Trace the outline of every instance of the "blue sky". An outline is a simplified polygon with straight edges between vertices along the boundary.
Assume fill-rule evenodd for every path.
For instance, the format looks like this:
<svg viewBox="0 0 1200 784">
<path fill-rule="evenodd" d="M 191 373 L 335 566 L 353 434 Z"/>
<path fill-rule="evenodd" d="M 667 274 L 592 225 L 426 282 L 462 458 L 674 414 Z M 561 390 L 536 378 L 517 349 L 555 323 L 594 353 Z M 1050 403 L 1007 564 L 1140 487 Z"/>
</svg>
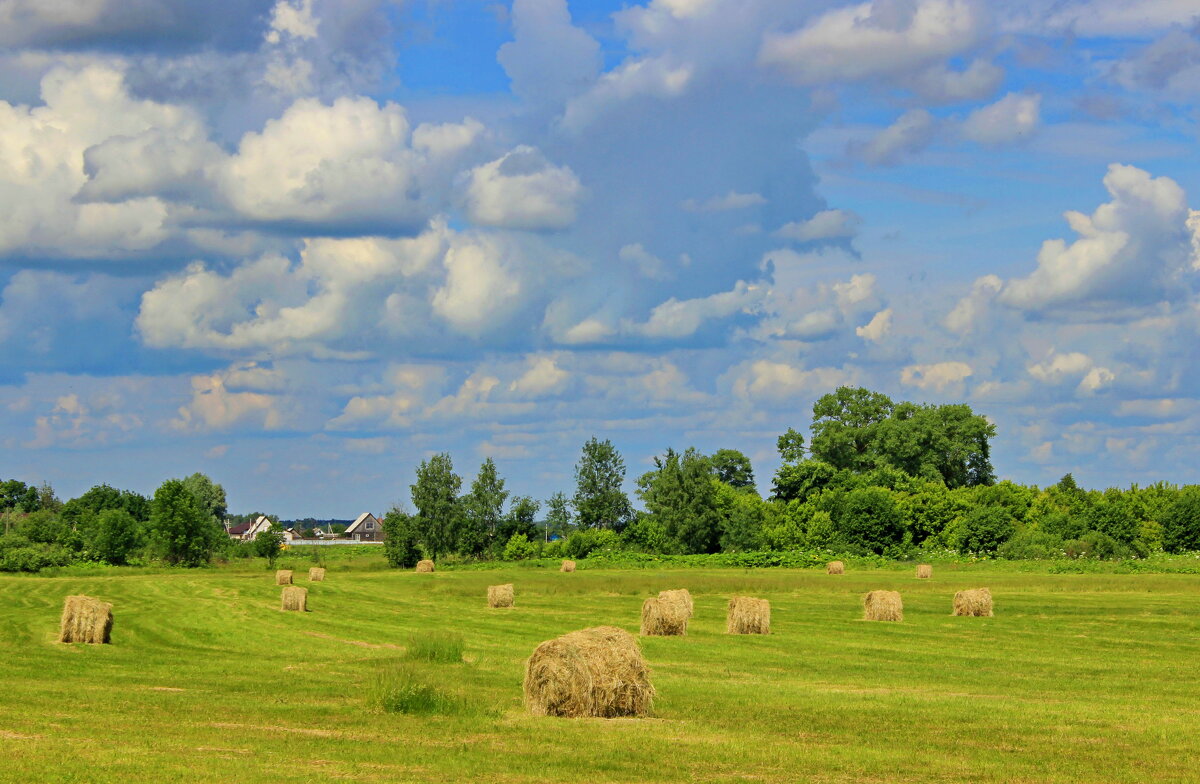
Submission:
<svg viewBox="0 0 1200 784">
<path fill-rule="evenodd" d="M 640 3 L 551 0 L 230 0 L 97 0 L 65 6 L 6 0 L 0 17 L 0 476 L 50 482 L 67 498 L 100 481 L 149 493 L 164 479 L 203 470 L 227 488 L 232 510 L 348 518 L 406 500 L 417 462 L 445 450 L 467 478 L 492 455 L 513 492 L 541 497 L 569 488 L 580 445 L 593 434 L 615 441 L 635 478 L 667 447 L 738 448 L 751 456 L 764 489 L 776 466 L 775 436 L 808 423 L 814 399 L 841 384 L 861 384 L 905 400 L 967 402 L 998 425 L 993 458 L 1000 476 L 1047 485 L 1069 470 L 1089 487 L 1200 479 L 1198 365 L 1200 230 L 1196 97 L 1200 96 L 1200 0 L 796 2 L 792 0 L 649 0 Z"/>
</svg>

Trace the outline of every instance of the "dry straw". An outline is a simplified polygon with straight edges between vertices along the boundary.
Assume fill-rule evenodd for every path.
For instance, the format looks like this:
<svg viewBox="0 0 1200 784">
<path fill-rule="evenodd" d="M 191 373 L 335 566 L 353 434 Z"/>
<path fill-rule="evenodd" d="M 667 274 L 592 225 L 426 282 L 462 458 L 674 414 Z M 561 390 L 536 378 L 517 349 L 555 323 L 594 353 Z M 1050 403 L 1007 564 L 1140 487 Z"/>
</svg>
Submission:
<svg viewBox="0 0 1200 784">
<path fill-rule="evenodd" d="M 645 600 L 642 608 L 640 633 L 644 636 L 679 636 L 686 635 L 689 615 L 686 605 L 681 601 L 674 598 L 651 597 Z"/>
<path fill-rule="evenodd" d="M 649 715 L 655 692 L 649 680 L 649 671 L 636 639 L 624 630 L 609 625 L 573 632 L 540 644 L 525 664 L 524 701 L 532 715 L 574 717 L 637 717 Z"/>
<path fill-rule="evenodd" d="M 434 561 L 425 559 L 419 561 L 416 566 L 415 571 L 419 573 L 431 573 L 435 571 Z"/>
<path fill-rule="evenodd" d="M 993 600 L 989 588 L 981 588 L 960 591 L 955 594 L 953 602 L 953 616 L 993 617 Z"/>
<path fill-rule="evenodd" d="M 694 604 L 690 592 L 686 589 L 661 590 L 658 598 L 671 602 L 679 604 L 685 609 L 687 619 L 693 617 L 694 613 Z"/>
<path fill-rule="evenodd" d="M 899 592 L 878 590 L 867 593 L 864 598 L 864 619 L 875 621 L 903 621 L 903 606 L 901 596 Z"/>
<path fill-rule="evenodd" d="M 928 564 L 922 564 L 917 566 L 916 573 L 916 577 L 919 579 L 928 579 L 932 577 L 932 566 Z"/>
<path fill-rule="evenodd" d="M 576 569 L 576 565 L 574 561 L 570 560 L 563 560 L 561 564 L 560 571 L 563 572 L 574 572 Z"/>
<path fill-rule="evenodd" d="M 293 584 L 293 570 L 278 570 L 276 573 L 276 585 L 289 585 Z"/>
<path fill-rule="evenodd" d="M 827 563 L 827 574 L 832 575 L 839 575 L 844 574 L 845 570 L 844 563 L 840 561 L 835 561 Z"/>
<path fill-rule="evenodd" d="M 311 567 L 309 571 L 309 581 L 311 582 L 324 581 L 325 575 L 325 569 L 321 567 Z"/>
<path fill-rule="evenodd" d="M 737 596 L 730 599 L 728 603 L 727 622 L 727 634 L 770 634 L 770 606 L 769 601 L 750 597 Z"/>
<path fill-rule="evenodd" d="M 306 599 L 307 601 L 307 589 L 300 586 L 289 585 L 283 588 L 281 596 L 281 610 L 288 611 L 292 611 L 307 612 Z"/>
<path fill-rule="evenodd" d="M 66 596 L 62 613 L 59 643 L 80 643 L 103 644 L 109 643 L 113 620 L 111 604 L 85 595 Z"/>
<path fill-rule="evenodd" d="M 514 592 L 512 584 L 488 586 L 487 592 L 488 606 L 491 608 L 512 608 L 514 605 Z"/>
</svg>

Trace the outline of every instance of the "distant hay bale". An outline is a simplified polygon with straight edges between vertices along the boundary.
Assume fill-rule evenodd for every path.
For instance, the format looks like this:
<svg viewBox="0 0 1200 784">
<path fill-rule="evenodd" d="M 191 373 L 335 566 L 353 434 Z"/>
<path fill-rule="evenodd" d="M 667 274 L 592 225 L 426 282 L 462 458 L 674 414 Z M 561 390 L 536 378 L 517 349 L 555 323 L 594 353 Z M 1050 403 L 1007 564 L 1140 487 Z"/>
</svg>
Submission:
<svg viewBox="0 0 1200 784">
<path fill-rule="evenodd" d="M 903 606 L 900 592 L 876 590 L 866 594 L 864 598 L 864 619 L 875 621 L 903 621 Z"/>
<path fill-rule="evenodd" d="M 563 560 L 561 564 L 560 571 L 563 572 L 574 572 L 576 569 L 576 565 L 574 561 L 570 560 Z"/>
<path fill-rule="evenodd" d="M 770 634 L 770 604 L 767 600 L 741 596 L 737 596 L 729 599 L 727 611 L 727 634 Z"/>
<path fill-rule="evenodd" d="M 514 605 L 514 592 L 512 584 L 489 586 L 487 590 L 488 606 L 491 608 L 512 608 Z"/>
<path fill-rule="evenodd" d="M 66 643 L 74 643 L 105 644 L 110 643 L 110 636 L 113 620 L 111 604 L 85 595 L 74 595 L 66 597 L 61 618 L 59 642 Z"/>
<path fill-rule="evenodd" d="M 832 575 L 839 575 L 844 574 L 845 570 L 844 562 L 840 561 L 835 561 L 827 563 L 827 574 Z"/>
<path fill-rule="evenodd" d="M 691 618 L 694 614 L 694 605 L 692 597 L 690 593 L 687 589 L 673 589 L 660 591 L 659 598 L 669 601 L 678 603 L 685 609 L 687 618 Z"/>
<path fill-rule="evenodd" d="M 953 616 L 993 617 L 993 600 L 989 588 L 979 588 L 960 591 L 956 592 L 953 602 Z"/>
<path fill-rule="evenodd" d="M 293 584 L 293 570 L 278 570 L 276 573 L 276 585 L 289 585 Z"/>
<path fill-rule="evenodd" d="M 922 564 L 917 566 L 916 573 L 916 577 L 919 579 L 928 579 L 932 577 L 932 566 L 928 564 Z"/>
<path fill-rule="evenodd" d="M 649 671 L 636 639 L 624 630 L 608 625 L 573 632 L 540 644 L 527 661 L 523 686 L 525 706 L 533 715 L 572 717 L 639 717 L 648 715 L 656 692 L 649 680 Z"/>
<path fill-rule="evenodd" d="M 432 560 L 424 559 L 418 562 L 416 566 L 415 571 L 419 573 L 431 573 L 435 571 L 434 563 Z"/>
<path fill-rule="evenodd" d="M 283 588 L 281 597 L 282 601 L 281 606 L 281 610 L 286 611 L 292 611 L 307 612 L 306 600 L 307 598 L 307 589 L 300 586 L 289 585 Z"/>
<path fill-rule="evenodd" d="M 325 573 L 325 569 L 321 567 L 311 567 L 309 571 L 309 581 L 311 582 L 324 581 Z"/>
<path fill-rule="evenodd" d="M 686 635 L 689 615 L 686 604 L 676 598 L 651 597 L 645 600 L 642 608 L 640 633 L 644 636 L 679 636 Z"/>
</svg>

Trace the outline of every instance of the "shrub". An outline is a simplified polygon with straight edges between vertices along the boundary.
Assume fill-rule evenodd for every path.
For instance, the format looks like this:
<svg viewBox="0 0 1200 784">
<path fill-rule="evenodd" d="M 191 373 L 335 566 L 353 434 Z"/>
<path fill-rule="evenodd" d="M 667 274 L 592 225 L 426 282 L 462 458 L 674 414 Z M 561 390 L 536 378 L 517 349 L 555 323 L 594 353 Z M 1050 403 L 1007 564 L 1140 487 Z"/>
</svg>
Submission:
<svg viewBox="0 0 1200 784">
<path fill-rule="evenodd" d="M 1068 557 L 1076 559 L 1091 558 L 1105 560 L 1113 560 L 1131 557 L 1133 553 L 1129 548 L 1106 534 L 1098 531 L 1091 531 L 1076 539 L 1067 541 L 1064 545 L 1064 550 Z"/>
<path fill-rule="evenodd" d="M 838 532 L 847 544 L 861 546 L 875 553 L 881 553 L 888 547 L 899 543 L 903 535 L 902 517 L 891 493 L 885 489 L 873 487 L 864 487 L 850 491 L 842 502 L 837 521 Z"/>
<path fill-rule="evenodd" d="M 652 553 L 666 553 L 674 551 L 678 548 L 672 547 L 670 538 L 664 525 L 652 516 L 646 515 L 641 515 L 630 523 L 621 534 L 621 539 L 630 549 Z"/>
<path fill-rule="evenodd" d="M 22 536 L 16 535 L 0 537 L 0 572 L 36 572 L 46 568 L 69 565 L 73 559 L 71 552 L 60 545 L 32 542 Z"/>
<path fill-rule="evenodd" d="M 456 633 L 436 631 L 430 631 L 425 633 L 411 635 L 408 640 L 406 648 L 407 658 L 420 661 L 443 663 L 458 663 L 462 661 L 465 644 L 462 636 Z"/>
<path fill-rule="evenodd" d="M 508 561 L 525 560 L 531 558 L 536 557 L 538 553 L 538 546 L 536 542 L 530 542 L 525 533 L 516 533 L 510 537 L 504 547 L 502 555 L 502 559 Z"/>
<path fill-rule="evenodd" d="M 464 712 L 467 706 L 464 700 L 423 681 L 414 670 L 406 666 L 391 664 L 383 669 L 377 676 L 370 699 L 378 709 L 384 712 L 422 715 L 441 714 L 455 714 Z"/>
<path fill-rule="evenodd" d="M 620 537 L 613 531 L 608 529 L 590 528 L 577 531 L 569 537 L 564 547 L 564 556 L 573 559 L 585 558 L 594 552 L 605 550 L 617 551 L 620 546 Z"/>
<path fill-rule="evenodd" d="M 1200 486 L 1188 486 L 1181 491 L 1173 502 L 1168 505 L 1161 514 L 1159 519 L 1162 529 L 1163 546 L 1166 551 L 1175 553 L 1187 550 L 1200 550 Z"/>
<path fill-rule="evenodd" d="M 1026 528 L 998 547 L 997 554 L 1004 558 L 1012 560 L 1027 559 L 1049 559 L 1060 557 L 1063 551 L 1064 541 L 1057 535 L 1035 528 Z"/>
<path fill-rule="evenodd" d="M 267 559 L 269 568 L 273 568 L 276 560 L 280 554 L 284 539 L 282 532 L 268 529 L 258 533 L 253 542 L 253 549 L 256 556 Z"/>
<path fill-rule="evenodd" d="M 386 560 L 392 567 L 412 569 L 422 557 L 418 542 L 419 536 L 413 517 L 394 507 L 384 517 L 382 524 L 385 536 L 383 549 Z"/>
<path fill-rule="evenodd" d="M 98 513 L 96 520 L 95 536 L 91 545 L 95 556 L 111 564 L 125 564 L 127 560 L 141 545 L 141 528 L 137 521 L 125 509 L 106 509 Z"/>
</svg>

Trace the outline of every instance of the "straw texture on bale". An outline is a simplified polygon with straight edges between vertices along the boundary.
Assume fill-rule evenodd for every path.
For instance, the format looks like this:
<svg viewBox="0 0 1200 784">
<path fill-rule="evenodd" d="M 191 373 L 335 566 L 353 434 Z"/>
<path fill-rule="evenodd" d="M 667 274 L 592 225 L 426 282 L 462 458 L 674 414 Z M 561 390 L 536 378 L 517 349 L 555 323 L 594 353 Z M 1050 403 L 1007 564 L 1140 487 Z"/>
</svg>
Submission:
<svg viewBox="0 0 1200 784">
<path fill-rule="evenodd" d="M 840 561 L 835 561 L 827 563 L 827 574 L 832 575 L 839 575 L 844 574 L 845 570 L 844 563 Z"/>
<path fill-rule="evenodd" d="M 728 603 L 727 622 L 727 634 L 770 634 L 770 605 L 768 600 L 738 596 L 730 599 Z"/>
<path fill-rule="evenodd" d="M 980 589 L 972 589 L 956 592 L 953 602 L 953 616 L 993 617 L 993 600 L 989 588 Z"/>
<path fill-rule="evenodd" d="M 281 596 L 281 610 L 288 611 L 292 611 L 307 612 L 306 599 L 307 601 L 307 589 L 300 586 L 290 585 L 283 588 Z"/>
<path fill-rule="evenodd" d="M 66 643 L 75 643 L 106 644 L 110 642 L 110 636 L 113 620 L 111 604 L 85 595 L 72 595 L 65 598 L 61 622 L 59 642 Z"/>
<path fill-rule="evenodd" d="M 312 567 L 309 571 L 309 578 L 310 582 L 323 581 L 325 576 L 325 569 L 321 567 Z"/>
<path fill-rule="evenodd" d="M 532 715 L 574 717 L 639 717 L 649 715 L 656 692 L 649 680 L 649 671 L 636 639 L 624 630 L 608 625 L 573 632 L 540 644 L 526 662 L 523 691 L 525 704 Z"/>
<path fill-rule="evenodd" d="M 903 621 L 903 606 L 900 592 L 878 590 L 867 593 L 864 598 L 864 619 L 875 621 Z"/>
<path fill-rule="evenodd" d="M 419 561 L 416 566 L 415 571 L 421 573 L 431 573 L 435 571 L 434 561 L 425 559 Z"/>
<path fill-rule="evenodd" d="M 489 586 L 487 590 L 488 606 L 491 608 L 512 608 L 514 605 L 514 592 L 512 584 Z"/>
<path fill-rule="evenodd" d="M 932 566 L 927 564 L 922 564 L 917 566 L 916 573 L 916 577 L 919 579 L 928 579 L 932 577 Z"/>
<path fill-rule="evenodd" d="M 276 573 L 276 581 L 277 585 L 291 585 L 293 582 L 293 570 L 278 570 Z"/>
<path fill-rule="evenodd" d="M 686 613 L 686 617 L 691 618 L 694 614 L 694 605 L 692 597 L 690 593 L 687 589 L 673 589 L 660 591 L 659 598 L 671 602 L 677 603 L 683 607 Z"/>
<path fill-rule="evenodd" d="M 672 598 L 651 597 L 645 600 L 642 608 L 640 633 L 644 636 L 679 636 L 686 635 L 689 615 L 686 606 L 682 601 Z"/>
<path fill-rule="evenodd" d="M 560 569 L 561 572 L 574 572 L 576 569 L 576 565 L 574 561 L 570 560 L 563 560 Z"/>
</svg>

